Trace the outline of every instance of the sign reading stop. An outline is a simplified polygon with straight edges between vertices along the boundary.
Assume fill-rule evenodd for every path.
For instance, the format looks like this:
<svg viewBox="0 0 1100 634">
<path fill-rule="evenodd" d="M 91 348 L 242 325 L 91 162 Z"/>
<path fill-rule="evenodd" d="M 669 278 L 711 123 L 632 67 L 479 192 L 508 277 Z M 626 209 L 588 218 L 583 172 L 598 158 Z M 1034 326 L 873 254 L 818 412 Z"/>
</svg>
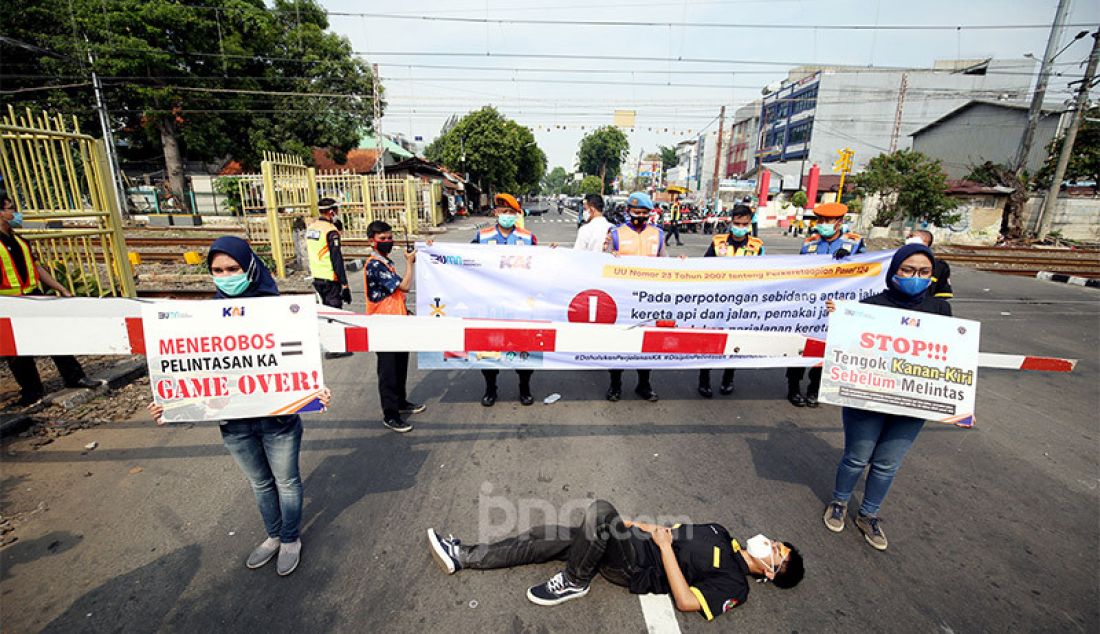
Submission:
<svg viewBox="0 0 1100 634">
<path fill-rule="evenodd" d="M 571 301 L 568 310 L 568 321 L 576 323 L 591 323 L 612 324 L 616 322 L 617 316 L 617 306 L 613 298 L 606 292 L 592 289 L 579 292 Z"/>
</svg>

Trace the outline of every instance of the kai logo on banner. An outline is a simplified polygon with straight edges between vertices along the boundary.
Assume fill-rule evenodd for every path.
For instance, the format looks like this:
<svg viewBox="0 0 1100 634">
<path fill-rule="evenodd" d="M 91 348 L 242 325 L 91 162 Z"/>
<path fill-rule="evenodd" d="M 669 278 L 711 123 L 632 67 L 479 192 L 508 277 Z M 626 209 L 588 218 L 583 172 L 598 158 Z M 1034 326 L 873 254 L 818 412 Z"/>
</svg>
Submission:
<svg viewBox="0 0 1100 634">
<path fill-rule="evenodd" d="M 908 326 L 916 327 L 920 327 L 920 319 L 909 316 L 901 316 L 901 325 Z"/>
<path fill-rule="evenodd" d="M 233 307 L 224 307 L 222 310 L 222 317 L 245 317 L 245 307 L 241 306 L 235 306 Z"/>
</svg>

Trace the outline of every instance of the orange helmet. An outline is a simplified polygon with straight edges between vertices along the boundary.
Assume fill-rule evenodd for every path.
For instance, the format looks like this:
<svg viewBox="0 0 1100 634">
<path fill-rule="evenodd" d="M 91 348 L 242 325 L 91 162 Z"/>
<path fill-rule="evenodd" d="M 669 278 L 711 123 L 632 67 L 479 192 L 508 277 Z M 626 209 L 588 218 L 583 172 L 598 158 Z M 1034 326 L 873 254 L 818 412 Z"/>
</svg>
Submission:
<svg viewBox="0 0 1100 634">
<path fill-rule="evenodd" d="M 814 215 L 821 218 L 833 219 L 845 216 L 848 211 L 848 207 L 842 203 L 834 202 L 827 202 L 815 207 L 813 211 Z"/>
<path fill-rule="evenodd" d="M 518 213 L 522 213 L 522 209 L 516 198 L 510 194 L 506 193 L 497 193 L 494 198 L 494 205 L 497 207 L 510 207 Z"/>
</svg>

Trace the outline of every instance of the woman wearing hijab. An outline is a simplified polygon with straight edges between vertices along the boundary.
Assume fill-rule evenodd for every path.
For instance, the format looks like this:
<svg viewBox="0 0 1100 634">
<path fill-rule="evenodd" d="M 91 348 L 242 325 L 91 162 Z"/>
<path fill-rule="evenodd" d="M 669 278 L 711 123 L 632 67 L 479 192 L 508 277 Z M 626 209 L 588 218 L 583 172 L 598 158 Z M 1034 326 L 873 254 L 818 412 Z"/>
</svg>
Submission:
<svg viewBox="0 0 1100 634">
<path fill-rule="evenodd" d="M 837 467 L 833 498 L 825 510 L 823 520 L 829 530 L 840 533 L 844 527 L 848 503 L 859 478 L 869 464 L 863 497 L 855 522 L 869 544 L 877 550 L 886 550 L 888 544 L 878 513 L 904 457 L 920 432 L 924 423 L 921 419 L 848 407 L 843 407 L 842 412 L 845 440 L 844 453 Z M 908 244 L 900 248 L 893 257 L 887 272 L 887 290 L 863 299 L 863 303 L 948 316 L 952 315 L 949 303 L 928 293 L 935 264 L 933 252 L 923 244 Z M 827 304 L 831 313 L 836 307 L 831 301 Z"/>
<path fill-rule="evenodd" d="M 221 422 L 219 426 L 224 444 L 251 484 L 268 537 L 247 557 L 246 566 L 251 569 L 260 568 L 278 554 L 276 569 L 280 576 L 290 575 L 300 562 L 301 543 L 299 533 L 303 495 L 299 466 L 302 425 L 300 417 L 295 415 L 238 419 Z M 216 288 L 215 299 L 234 299 L 248 297 L 278 296 L 279 291 L 269 270 L 244 240 L 236 237 L 220 237 L 211 246 L 206 260 Z M 163 407 L 153 403 L 148 406 L 158 425 L 163 424 Z M 326 388 L 319 399 L 326 408 L 332 395 Z"/>
</svg>

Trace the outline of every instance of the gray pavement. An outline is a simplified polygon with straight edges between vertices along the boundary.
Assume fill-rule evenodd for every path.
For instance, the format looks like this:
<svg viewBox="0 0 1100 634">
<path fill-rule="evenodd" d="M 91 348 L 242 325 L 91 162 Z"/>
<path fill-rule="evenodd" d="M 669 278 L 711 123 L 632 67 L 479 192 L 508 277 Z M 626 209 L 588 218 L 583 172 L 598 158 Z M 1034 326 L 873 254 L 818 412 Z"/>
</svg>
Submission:
<svg viewBox="0 0 1100 634">
<path fill-rule="evenodd" d="M 17 541 L 0 551 L 4 632 L 71 631 L 638 632 L 647 626 L 637 598 L 599 579 L 587 598 L 549 609 L 530 605 L 523 592 L 557 571 L 554 565 L 443 576 L 431 562 L 422 533 L 428 526 L 476 540 L 480 519 L 503 524 L 504 500 L 559 509 L 597 497 L 609 498 L 625 516 L 678 516 L 722 523 L 741 539 L 763 532 L 798 544 L 806 559 L 807 579 L 793 591 L 753 585 L 749 602 L 708 625 L 697 615 L 677 615 L 681 631 L 956 631 L 1099 631 L 1100 385 L 1100 293 L 1094 290 L 955 268 L 955 315 L 983 321 L 982 350 L 1080 358 L 1077 370 L 1069 375 L 982 370 L 975 429 L 928 425 L 908 458 L 882 511 L 892 545 L 885 554 L 870 549 L 851 525 L 840 535 L 825 530 L 820 518 L 843 441 L 838 410 L 792 408 L 785 402 L 782 370 L 739 371 L 735 395 L 703 401 L 694 394 L 694 371 L 655 373 L 660 403 L 603 401 L 606 373 L 580 371 L 535 373 L 536 398 L 558 391 L 564 398 L 554 405 L 519 406 L 513 374 L 501 375 L 501 401 L 492 409 L 480 407 L 481 377 L 477 372 L 413 372 L 410 396 L 429 405 L 406 436 L 380 427 L 373 354 L 326 362 L 326 377 L 337 398 L 329 414 L 307 417 L 302 459 L 306 495 L 303 564 L 291 577 L 278 578 L 272 567 L 248 571 L 242 561 L 263 535 L 251 492 L 223 448 L 214 425 L 175 425 L 160 429 L 141 418 L 81 431 L 34 452 L 20 442 L 4 446 L 0 503 L 5 516 L 18 515 Z M 527 221 L 541 243 L 571 244 L 576 222 L 555 212 Z M 671 254 L 701 255 L 710 237 L 688 233 Z M 468 241 L 480 217 L 453 224 L 439 240 Z M 764 232 L 771 253 L 794 252 L 799 241 Z M 87 453 L 82 446 L 94 439 L 100 447 Z"/>
</svg>

